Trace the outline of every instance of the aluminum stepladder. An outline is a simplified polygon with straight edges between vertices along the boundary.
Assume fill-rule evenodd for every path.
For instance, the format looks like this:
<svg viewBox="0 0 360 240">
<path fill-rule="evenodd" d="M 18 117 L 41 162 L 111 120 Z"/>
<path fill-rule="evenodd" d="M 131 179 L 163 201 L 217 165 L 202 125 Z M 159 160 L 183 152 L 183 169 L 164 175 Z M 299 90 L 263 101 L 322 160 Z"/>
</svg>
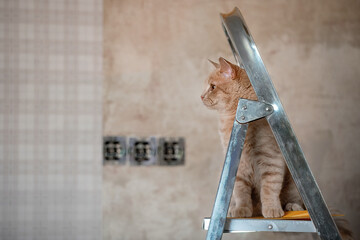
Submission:
<svg viewBox="0 0 360 240">
<path fill-rule="evenodd" d="M 273 231 L 290 232 L 317 232 L 322 240 L 341 239 L 339 232 L 328 209 L 317 184 L 307 163 L 303 152 L 291 127 L 273 84 L 245 22 L 238 8 L 235 8 L 231 13 L 221 15 L 222 25 L 238 65 L 245 69 L 259 101 L 251 101 L 240 98 L 237 110 L 221 176 L 213 209 L 211 219 L 204 219 L 203 227 L 208 230 L 206 240 L 221 239 L 223 232 Z M 249 122 L 259 119 L 264 117 L 267 119 L 292 176 L 307 209 L 312 221 L 257 219 L 226 219 L 228 210 L 242 151 Z"/>
</svg>

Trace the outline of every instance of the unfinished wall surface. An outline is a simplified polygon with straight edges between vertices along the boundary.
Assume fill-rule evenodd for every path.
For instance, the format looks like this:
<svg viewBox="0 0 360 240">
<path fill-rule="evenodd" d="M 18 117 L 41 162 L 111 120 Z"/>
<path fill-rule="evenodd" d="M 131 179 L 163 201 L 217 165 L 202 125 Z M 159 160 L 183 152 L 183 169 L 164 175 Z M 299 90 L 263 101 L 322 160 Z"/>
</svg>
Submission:
<svg viewBox="0 0 360 240">
<path fill-rule="evenodd" d="M 102 1 L 98 0 L 45 1 L 19 0 L 0 0 L 0 240 L 26 240 L 87 239 L 98 240 L 102 238 L 101 175 L 101 121 L 102 39 Z"/>
<path fill-rule="evenodd" d="M 356 104 L 360 99 L 360 14 L 360 1 L 288 1 L 282 0 L 260 1 L 154 1 L 126 0 L 122 1 L 104 0 L 104 54 L 103 135 L 174 136 L 186 136 L 186 164 L 182 167 L 151 167 L 105 166 L 103 173 L 103 239 L 204 239 L 206 233 L 201 230 L 202 218 L 210 215 L 223 162 L 223 155 L 217 130 L 217 115 L 204 107 L 200 99 L 204 80 L 212 69 L 207 59 L 216 60 L 220 55 L 234 61 L 220 23 L 219 12 L 230 12 L 235 5 L 240 8 L 246 20 L 306 156 L 325 198 L 329 204 L 342 210 L 350 221 L 358 239 L 360 235 L 358 222 L 360 207 L 360 150 L 358 142 L 360 137 L 360 112 Z M 245 236 L 250 239 L 309 239 L 310 235 L 258 234 L 249 234 Z M 223 239 L 239 239 L 236 234 L 227 234 Z"/>
</svg>

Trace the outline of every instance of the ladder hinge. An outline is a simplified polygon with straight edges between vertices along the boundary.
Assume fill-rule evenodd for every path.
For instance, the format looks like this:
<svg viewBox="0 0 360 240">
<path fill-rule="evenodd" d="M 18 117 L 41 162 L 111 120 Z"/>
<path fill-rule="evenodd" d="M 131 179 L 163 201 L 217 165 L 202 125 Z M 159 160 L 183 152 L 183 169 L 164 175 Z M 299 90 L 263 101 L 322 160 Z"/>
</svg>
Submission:
<svg viewBox="0 0 360 240">
<path fill-rule="evenodd" d="M 240 124 L 244 124 L 253 121 L 267 116 L 273 113 L 274 109 L 272 105 L 267 103 L 256 101 L 245 99 L 240 99 L 239 101 L 237 110 L 236 115 L 236 121 L 240 123 Z"/>
</svg>

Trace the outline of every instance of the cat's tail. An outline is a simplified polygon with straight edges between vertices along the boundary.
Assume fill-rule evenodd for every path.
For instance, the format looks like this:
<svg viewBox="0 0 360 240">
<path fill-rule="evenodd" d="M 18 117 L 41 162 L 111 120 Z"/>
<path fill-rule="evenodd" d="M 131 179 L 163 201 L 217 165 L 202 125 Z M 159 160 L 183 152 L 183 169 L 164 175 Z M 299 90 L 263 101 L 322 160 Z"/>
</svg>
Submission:
<svg viewBox="0 0 360 240">
<path fill-rule="evenodd" d="M 349 222 L 346 218 L 342 216 L 343 217 L 335 217 L 333 218 L 343 240 L 354 240 L 352 231 L 351 231 Z M 336 210 L 337 209 L 330 208 L 330 211 L 332 215 L 341 214 L 340 211 Z"/>
<path fill-rule="evenodd" d="M 353 235 L 353 234 L 350 228 L 349 223 L 344 217 L 334 217 L 335 224 L 336 224 L 342 238 L 342 240 L 354 240 Z"/>
</svg>

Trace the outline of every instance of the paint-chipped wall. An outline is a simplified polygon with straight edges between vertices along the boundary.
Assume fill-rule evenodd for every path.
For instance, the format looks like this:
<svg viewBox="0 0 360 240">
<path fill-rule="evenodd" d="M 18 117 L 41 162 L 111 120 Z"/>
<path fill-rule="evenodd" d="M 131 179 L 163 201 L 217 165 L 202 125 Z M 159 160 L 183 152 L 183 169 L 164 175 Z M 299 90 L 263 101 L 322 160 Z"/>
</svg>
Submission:
<svg viewBox="0 0 360 240">
<path fill-rule="evenodd" d="M 358 141 L 360 137 L 360 114 L 356 104 L 359 100 L 360 80 L 360 1 L 354 1 L 192 1 L 188 0 L 182 1 L 118 1 L 104 0 L 104 52 L 103 135 L 141 135 L 186 136 L 186 165 L 182 167 L 153 167 L 105 166 L 103 173 L 103 239 L 204 239 L 206 233 L 201 230 L 202 217 L 210 215 L 223 161 L 223 155 L 217 131 L 217 115 L 204 107 L 200 100 L 203 82 L 211 68 L 207 58 L 215 60 L 220 56 L 233 60 L 228 44 L 220 24 L 219 12 L 230 12 L 235 5 L 241 9 L 279 94 L 294 129 L 324 196 L 329 204 L 344 211 L 358 238 L 360 234 L 357 222 L 360 210 L 360 152 Z M 309 235 L 247 234 L 247 238 L 308 239 Z M 226 235 L 224 239 L 239 239 L 238 235 Z"/>
</svg>

